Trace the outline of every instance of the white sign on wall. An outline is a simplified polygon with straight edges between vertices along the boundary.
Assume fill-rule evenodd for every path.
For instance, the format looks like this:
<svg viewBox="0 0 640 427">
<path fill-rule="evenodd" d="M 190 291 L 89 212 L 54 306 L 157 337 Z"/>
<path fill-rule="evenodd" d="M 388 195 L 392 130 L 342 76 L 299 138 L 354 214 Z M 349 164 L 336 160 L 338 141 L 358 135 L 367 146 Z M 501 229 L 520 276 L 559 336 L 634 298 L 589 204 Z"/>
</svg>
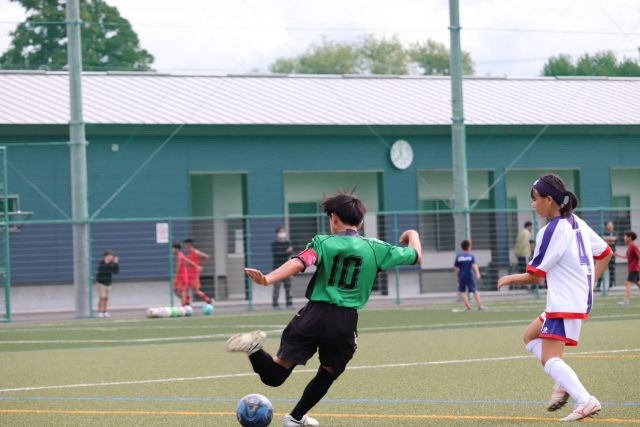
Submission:
<svg viewBox="0 0 640 427">
<path fill-rule="evenodd" d="M 169 242 L 169 228 L 168 223 L 156 223 L 156 242 L 160 244 L 164 244 Z"/>
</svg>

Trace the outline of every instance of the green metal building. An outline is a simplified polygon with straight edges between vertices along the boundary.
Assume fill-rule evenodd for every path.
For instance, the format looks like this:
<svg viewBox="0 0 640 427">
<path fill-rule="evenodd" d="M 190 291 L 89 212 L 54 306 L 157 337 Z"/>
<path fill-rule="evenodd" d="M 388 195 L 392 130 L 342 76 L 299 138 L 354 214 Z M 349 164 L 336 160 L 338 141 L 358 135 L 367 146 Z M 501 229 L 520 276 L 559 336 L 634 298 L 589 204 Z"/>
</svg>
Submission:
<svg viewBox="0 0 640 427">
<path fill-rule="evenodd" d="M 323 195 L 354 187 L 370 208 L 364 228 L 379 230 L 378 212 L 446 209 L 451 198 L 450 84 L 448 78 L 411 77 L 289 76 L 177 76 L 142 73 L 136 74 L 86 73 L 83 78 L 84 108 L 88 145 L 89 212 L 94 219 L 123 218 L 203 217 L 233 215 L 276 215 L 262 226 L 268 231 L 291 214 L 316 212 Z M 551 170 L 561 174 L 576 191 L 584 207 L 631 207 L 627 222 L 640 229 L 640 78 L 519 79 L 469 78 L 464 81 L 470 200 L 477 209 L 519 209 L 517 224 L 528 215 L 530 185 L 537 175 Z M 69 148 L 64 144 L 68 139 L 68 76 L 63 73 L 1 72 L 0 77 L 0 144 L 7 146 L 11 202 L 15 209 L 34 211 L 33 220 L 62 220 L 70 216 Z M 390 153 L 398 140 L 406 141 L 405 149 Z M 268 248 L 268 241 L 255 243 L 257 251 Z M 437 249 L 431 238 L 426 249 Z"/>
</svg>

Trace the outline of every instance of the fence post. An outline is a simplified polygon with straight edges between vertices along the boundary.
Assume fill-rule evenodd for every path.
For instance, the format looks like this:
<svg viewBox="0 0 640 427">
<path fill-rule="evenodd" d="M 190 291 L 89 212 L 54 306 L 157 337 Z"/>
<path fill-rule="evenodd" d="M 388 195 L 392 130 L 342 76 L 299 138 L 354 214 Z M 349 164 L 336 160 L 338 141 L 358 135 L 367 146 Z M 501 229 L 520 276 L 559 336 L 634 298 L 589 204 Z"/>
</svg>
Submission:
<svg viewBox="0 0 640 427">
<path fill-rule="evenodd" d="M 395 267 L 395 287 L 396 295 L 395 304 L 397 305 L 401 304 L 399 284 L 400 276 L 400 271 L 399 267 Z M 394 239 L 397 239 L 398 235 L 398 222 L 397 213 L 395 213 L 394 216 L 394 226 L 393 233 Z"/>
<path fill-rule="evenodd" d="M 541 298 L 540 291 L 540 287 L 539 283 L 536 283 L 533 288 L 534 296 L 537 301 Z M 533 228 L 534 233 L 532 234 L 533 236 L 537 235 L 537 222 L 535 216 L 535 211 L 532 211 L 532 217 L 531 222 L 535 225 Z"/>
<path fill-rule="evenodd" d="M 245 243 L 246 241 L 245 254 L 246 266 L 250 267 L 252 263 L 251 260 L 251 225 L 250 218 L 247 216 L 246 221 Z M 248 311 L 254 311 L 253 302 L 253 282 L 245 273 L 244 277 L 248 301 Z"/>
<path fill-rule="evenodd" d="M 168 244 L 169 276 L 169 286 L 170 306 L 173 307 L 174 305 L 173 279 L 174 275 L 174 263 L 172 246 L 173 246 L 172 221 L 167 221 L 168 235 Z"/>
<path fill-rule="evenodd" d="M 608 289 L 610 282 L 609 268 L 607 266 L 600 279 L 601 293 L 602 296 L 607 296 Z M 604 209 L 600 209 L 600 227 L 603 227 L 600 234 L 603 235 L 604 233 L 605 220 L 604 217 Z M 597 280 L 594 284 L 594 286 L 597 286 Z"/>
<path fill-rule="evenodd" d="M 88 290 L 88 296 L 89 318 L 94 318 L 93 294 L 95 279 L 93 275 L 93 237 L 91 227 L 92 223 L 90 219 L 87 224 L 88 240 L 88 273 L 88 284 L 87 282 Z"/>
</svg>

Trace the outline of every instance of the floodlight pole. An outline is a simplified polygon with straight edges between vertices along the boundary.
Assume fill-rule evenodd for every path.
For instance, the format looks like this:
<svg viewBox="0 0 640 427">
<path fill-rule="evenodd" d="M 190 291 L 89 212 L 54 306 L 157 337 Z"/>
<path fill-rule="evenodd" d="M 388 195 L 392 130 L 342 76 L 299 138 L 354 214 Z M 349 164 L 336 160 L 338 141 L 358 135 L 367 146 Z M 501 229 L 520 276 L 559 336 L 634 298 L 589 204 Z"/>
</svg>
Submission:
<svg viewBox="0 0 640 427">
<path fill-rule="evenodd" d="M 456 245 L 462 240 L 470 238 L 470 230 L 468 184 L 466 153 L 466 142 L 463 105 L 462 57 L 460 38 L 459 7 L 459 0 L 449 0 L 450 20 L 450 67 L 452 98 L 452 153 L 453 187 L 454 232 Z"/>
<path fill-rule="evenodd" d="M 70 118 L 69 131 L 71 194 L 73 229 L 73 251 L 75 310 L 77 318 L 91 317 L 91 303 L 89 299 L 89 278 L 90 274 L 89 259 L 89 235 L 87 189 L 87 170 L 85 128 L 83 120 L 82 95 L 82 61 L 80 29 L 81 25 L 78 0 L 67 0 L 66 21 L 67 26 L 70 103 Z"/>
</svg>

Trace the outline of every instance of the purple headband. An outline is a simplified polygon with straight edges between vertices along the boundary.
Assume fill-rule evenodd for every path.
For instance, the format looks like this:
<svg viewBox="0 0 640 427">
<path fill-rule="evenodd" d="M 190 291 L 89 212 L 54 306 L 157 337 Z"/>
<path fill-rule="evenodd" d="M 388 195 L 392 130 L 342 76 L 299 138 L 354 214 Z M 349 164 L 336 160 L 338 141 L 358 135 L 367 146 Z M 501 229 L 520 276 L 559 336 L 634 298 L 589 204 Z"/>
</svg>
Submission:
<svg viewBox="0 0 640 427">
<path fill-rule="evenodd" d="M 559 205 L 561 206 L 565 205 L 569 203 L 569 195 L 558 190 L 554 187 L 541 179 L 537 179 L 534 183 L 532 189 L 535 189 L 540 195 L 549 196 Z"/>
</svg>

